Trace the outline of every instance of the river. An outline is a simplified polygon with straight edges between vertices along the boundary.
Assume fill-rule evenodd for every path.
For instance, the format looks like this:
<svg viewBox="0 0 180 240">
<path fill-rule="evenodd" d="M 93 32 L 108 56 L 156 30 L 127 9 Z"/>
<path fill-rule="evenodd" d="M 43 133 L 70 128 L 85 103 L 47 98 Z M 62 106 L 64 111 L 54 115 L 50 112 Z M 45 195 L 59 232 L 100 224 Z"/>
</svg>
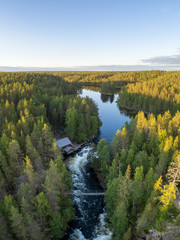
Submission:
<svg viewBox="0 0 180 240">
<path fill-rule="evenodd" d="M 112 233 L 108 227 L 107 215 L 104 202 L 103 196 L 73 196 L 73 199 L 76 210 L 76 218 L 71 224 L 68 234 L 64 239 L 71 240 L 110 240 L 112 237 Z M 116 102 L 118 95 L 109 96 L 103 95 L 99 92 L 85 89 L 83 89 L 81 94 L 82 98 L 87 96 L 93 99 L 97 105 L 99 110 L 99 115 L 102 122 L 98 137 L 96 139 L 96 143 L 101 139 L 105 139 L 109 142 L 111 142 L 117 130 L 122 128 L 122 127 L 126 121 L 130 122 L 130 118 L 131 117 L 127 116 L 127 112 L 120 110 Z M 99 192 L 103 190 L 98 181 L 95 174 L 91 170 L 88 163 L 87 157 L 91 147 L 90 145 L 85 147 L 79 152 L 75 156 L 71 157 L 67 160 L 67 167 L 72 173 L 74 192 L 93 192 L 97 191 Z"/>
</svg>

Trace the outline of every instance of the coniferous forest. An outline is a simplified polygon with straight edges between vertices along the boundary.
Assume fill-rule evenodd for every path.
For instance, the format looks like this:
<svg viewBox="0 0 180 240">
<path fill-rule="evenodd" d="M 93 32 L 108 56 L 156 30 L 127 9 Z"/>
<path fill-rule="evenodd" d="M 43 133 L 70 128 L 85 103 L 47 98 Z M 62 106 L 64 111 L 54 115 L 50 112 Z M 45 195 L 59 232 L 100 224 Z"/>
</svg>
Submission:
<svg viewBox="0 0 180 240">
<path fill-rule="evenodd" d="M 136 82 L 129 83 L 120 90 L 118 102 L 119 106 L 138 111 L 136 117 L 131 119 L 130 123 L 126 123 L 124 127 L 116 133 L 113 140 L 110 145 L 105 139 L 100 140 L 96 150 L 98 154 L 93 156 L 89 157 L 92 165 L 95 169 L 99 169 L 102 178 L 106 184 L 107 188 L 105 199 L 111 228 L 114 234 L 114 239 L 135 239 L 145 237 L 150 229 L 155 229 L 160 232 L 167 231 L 167 223 L 173 223 L 174 226 L 180 226 L 180 212 L 174 206 L 174 201 L 178 192 L 178 188 L 180 181 L 180 111 L 179 113 L 180 105 L 179 72 L 165 72 L 154 78 L 150 78 L 143 81 L 136 79 Z M 137 110 L 143 110 L 144 112 Z"/>
<path fill-rule="evenodd" d="M 150 112 L 156 114 L 163 113 L 168 110 L 174 115 L 180 108 L 180 72 L 165 72 L 162 74 L 155 78 L 150 79 L 147 81 L 140 82 L 136 82 L 133 84 L 129 84 L 122 88 L 119 97 L 119 105 L 123 107 L 123 106 L 145 111 Z"/>
<path fill-rule="evenodd" d="M 160 115 L 156 118 L 152 113 L 146 117 L 143 112 L 139 112 L 134 119 L 121 130 L 116 133 L 113 140 L 109 146 L 107 140 L 101 139 L 97 147 L 97 156 L 93 158 L 93 167 L 100 169 L 103 178 L 107 185 L 107 189 L 105 199 L 109 218 L 114 235 L 114 239 L 135 239 L 139 236 L 145 236 L 149 229 L 155 228 L 160 231 L 166 230 L 165 221 L 175 221 L 178 226 L 179 224 L 180 215 L 178 215 L 178 211 L 174 208 L 173 204 L 180 179 L 180 156 L 179 152 L 180 112 L 177 112 L 173 117 L 168 110 L 164 115 Z M 172 215 L 176 218 L 173 220 L 171 219 Z"/>
<path fill-rule="evenodd" d="M 167 222 L 172 222 L 176 227 L 180 226 L 180 214 L 173 202 L 179 189 L 180 173 L 180 72 L 143 71 L 141 72 L 95 72 L 9 73 L 0 73 L 0 239 L 35 240 L 62 239 L 68 228 L 68 223 L 76 217 L 71 196 L 67 194 L 73 187 L 71 174 L 66 168 L 65 162 L 53 136 L 57 132 L 68 136 L 71 141 L 78 143 L 86 141 L 96 134 L 101 125 L 98 113 L 98 109 L 92 98 L 82 98 L 77 94 L 83 85 L 101 86 L 101 91 L 108 93 L 118 89 L 119 93 L 118 106 L 137 110 L 137 115 L 121 129 L 119 129 L 110 145 L 105 139 L 101 139 L 89 156 L 92 168 L 98 170 L 102 179 L 106 186 L 105 201 L 108 214 L 109 226 L 113 233 L 113 240 L 128 240 L 146 236 L 151 229 L 165 231 Z"/>
<path fill-rule="evenodd" d="M 40 73 L 1 73 L 0 76 L 0 239 L 6 240 L 11 239 L 58 239 L 62 238 L 68 226 L 68 222 L 75 218 L 72 199 L 66 193 L 71 191 L 72 187 L 72 181 L 70 172 L 66 170 L 61 153 L 56 144 L 52 130 L 66 129 L 66 133 L 72 141 L 83 142 L 96 133 L 101 123 L 98 117 L 98 109 L 92 100 L 88 98 L 82 99 L 77 96 L 78 87 L 76 83 L 69 83 L 65 81 L 60 77 L 52 74 Z"/>
</svg>

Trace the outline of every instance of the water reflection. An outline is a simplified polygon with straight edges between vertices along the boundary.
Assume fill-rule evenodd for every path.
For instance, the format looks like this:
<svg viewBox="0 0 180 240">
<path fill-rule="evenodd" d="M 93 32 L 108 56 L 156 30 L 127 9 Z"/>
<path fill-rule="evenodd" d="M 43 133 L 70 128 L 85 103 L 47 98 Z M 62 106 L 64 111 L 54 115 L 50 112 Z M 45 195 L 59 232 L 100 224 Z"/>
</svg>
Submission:
<svg viewBox="0 0 180 240">
<path fill-rule="evenodd" d="M 101 99 L 103 103 L 105 103 L 109 101 L 109 96 L 104 94 L 101 94 Z"/>
<path fill-rule="evenodd" d="M 121 107 L 117 104 L 117 106 L 120 112 L 125 114 L 126 115 L 131 118 L 133 117 L 133 118 L 137 115 L 137 111 L 131 110 Z"/>
<path fill-rule="evenodd" d="M 114 99 L 114 94 L 112 95 L 110 95 L 110 102 L 113 103 Z"/>
<path fill-rule="evenodd" d="M 101 93 L 101 99 L 103 103 L 105 103 L 109 101 L 111 103 L 113 103 L 114 99 L 114 94 L 110 95 L 108 95 Z"/>
<path fill-rule="evenodd" d="M 81 96 L 84 97 L 88 96 L 89 97 L 93 99 L 97 105 L 99 110 L 99 115 L 102 122 L 102 125 L 100 129 L 100 133 L 98 137 L 98 140 L 104 138 L 109 142 L 111 142 L 115 134 L 118 129 L 120 130 L 124 125 L 127 120 L 129 122 L 132 115 L 127 114 L 127 112 L 122 109 L 119 108 L 117 103 L 116 102 L 118 99 L 118 94 L 110 95 L 101 94 L 99 91 L 95 91 L 89 90 L 87 88 L 82 90 L 82 92 Z"/>
</svg>

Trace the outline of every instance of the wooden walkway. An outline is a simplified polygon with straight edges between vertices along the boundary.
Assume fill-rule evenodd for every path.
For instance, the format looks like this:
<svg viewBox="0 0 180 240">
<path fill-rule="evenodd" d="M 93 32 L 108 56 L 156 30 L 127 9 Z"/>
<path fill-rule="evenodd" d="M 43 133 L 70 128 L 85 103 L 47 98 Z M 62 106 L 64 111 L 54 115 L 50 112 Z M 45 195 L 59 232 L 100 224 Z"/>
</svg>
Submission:
<svg viewBox="0 0 180 240">
<path fill-rule="evenodd" d="M 83 192 L 75 193 L 77 192 L 72 192 L 70 193 L 63 193 L 65 194 L 75 196 L 102 196 L 106 193 L 102 192 L 92 192 L 89 193 L 85 192 L 87 193 Z"/>
</svg>

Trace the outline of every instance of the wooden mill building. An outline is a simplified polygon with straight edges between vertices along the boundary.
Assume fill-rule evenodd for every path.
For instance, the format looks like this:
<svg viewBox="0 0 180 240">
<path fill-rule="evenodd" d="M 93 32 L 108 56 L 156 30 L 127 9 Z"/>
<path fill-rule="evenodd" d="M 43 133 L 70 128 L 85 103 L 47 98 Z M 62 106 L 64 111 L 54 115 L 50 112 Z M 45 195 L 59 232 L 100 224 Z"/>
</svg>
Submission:
<svg viewBox="0 0 180 240">
<path fill-rule="evenodd" d="M 70 141 L 68 137 L 64 137 L 64 138 L 57 140 L 56 142 L 59 148 L 61 149 L 62 153 L 69 155 L 70 154 L 80 149 L 81 145 L 75 144 L 74 144 Z"/>
</svg>

